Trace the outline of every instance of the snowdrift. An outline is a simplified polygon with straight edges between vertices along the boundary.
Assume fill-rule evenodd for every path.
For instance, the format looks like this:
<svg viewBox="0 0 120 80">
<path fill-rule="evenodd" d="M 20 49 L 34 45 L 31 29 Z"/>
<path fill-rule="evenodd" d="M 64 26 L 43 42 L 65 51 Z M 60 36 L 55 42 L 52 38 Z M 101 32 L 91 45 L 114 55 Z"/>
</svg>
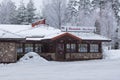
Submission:
<svg viewBox="0 0 120 80">
<path fill-rule="evenodd" d="M 26 54 L 19 60 L 19 62 L 28 63 L 36 63 L 34 62 L 40 63 L 44 63 L 48 62 L 48 61 L 41 57 L 41 56 L 34 52 L 30 52 Z"/>
<path fill-rule="evenodd" d="M 103 54 L 105 60 L 106 59 L 120 59 L 120 50 L 105 50 Z"/>
</svg>

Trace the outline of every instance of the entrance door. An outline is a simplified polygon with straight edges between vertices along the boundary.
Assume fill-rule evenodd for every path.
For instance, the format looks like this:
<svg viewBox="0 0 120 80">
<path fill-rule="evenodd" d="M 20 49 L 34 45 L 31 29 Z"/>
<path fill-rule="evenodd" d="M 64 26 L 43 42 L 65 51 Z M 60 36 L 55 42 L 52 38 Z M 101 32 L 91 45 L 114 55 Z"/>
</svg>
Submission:
<svg viewBox="0 0 120 80">
<path fill-rule="evenodd" d="M 63 43 L 58 43 L 56 47 L 56 56 L 57 60 L 60 60 L 61 61 L 65 59 L 65 55 L 64 48 L 65 50 L 64 45 Z"/>
</svg>

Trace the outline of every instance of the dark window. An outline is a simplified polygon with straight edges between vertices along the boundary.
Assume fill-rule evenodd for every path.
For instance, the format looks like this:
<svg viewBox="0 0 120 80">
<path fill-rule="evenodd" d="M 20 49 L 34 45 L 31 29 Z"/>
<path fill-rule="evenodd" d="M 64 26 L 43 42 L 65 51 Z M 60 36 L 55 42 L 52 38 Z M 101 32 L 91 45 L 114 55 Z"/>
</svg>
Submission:
<svg viewBox="0 0 120 80">
<path fill-rule="evenodd" d="M 78 48 L 78 52 L 88 52 L 88 45 L 86 44 L 79 44 Z"/>
<path fill-rule="evenodd" d="M 21 44 L 17 44 L 17 53 L 23 53 L 23 45 Z"/>
<path fill-rule="evenodd" d="M 35 52 L 41 53 L 41 46 L 43 45 L 39 44 L 35 44 Z"/>
<path fill-rule="evenodd" d="M 90 44 L 90 52 L 99 52 L 99 45 L 97 44 Z"/>
<path fill-rule="evenodd" d="M 33 44 L 25 44 L 25 50 L 26 54 L 28 52 L 33 52 Z"/>
<path fill-rule="evenodd" d="M 76 44 L 66 44 L 66 52 L 73 52 L 71 53 L 76 52 Z"/>
</svg>

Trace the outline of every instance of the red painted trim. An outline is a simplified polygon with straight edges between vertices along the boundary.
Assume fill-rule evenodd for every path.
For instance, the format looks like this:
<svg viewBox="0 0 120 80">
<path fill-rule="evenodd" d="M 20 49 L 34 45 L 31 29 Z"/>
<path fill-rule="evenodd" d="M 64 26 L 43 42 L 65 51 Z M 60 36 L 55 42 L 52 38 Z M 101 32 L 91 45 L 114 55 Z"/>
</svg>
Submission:
<svg viewBox="0 0 120 80">
<path fill-rule="evenodd" d="M 62 34 L 52 38 L 51 40 L 54 40 L 52 41 L 62 38 L 60 37 L 69 36 L 73 38 L 73 39 L 80 40 L 81 42 L 82 39 L 72 34 L 65 32 L 67 33 Z"/>
</svg>

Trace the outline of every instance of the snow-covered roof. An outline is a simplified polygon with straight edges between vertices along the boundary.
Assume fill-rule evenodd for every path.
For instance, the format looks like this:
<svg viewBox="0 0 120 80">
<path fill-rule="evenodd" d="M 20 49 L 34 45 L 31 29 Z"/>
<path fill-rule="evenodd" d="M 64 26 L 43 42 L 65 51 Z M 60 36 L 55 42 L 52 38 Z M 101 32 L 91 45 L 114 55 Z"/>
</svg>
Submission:
<svg viewBox="0 0 120 80">
<path fill-rule="evenodd" d="M 30 25 L 0 25 L 0 38 L 26 38 L 26 40 L 33 40 L 37 41 L 46 39 L 50 39 L 63 34 L 67 32 L 63 32 L 60 30 L 46 25 L 42 25 L 34 27 L 33 27 Z M 68 32 L 71 34 L 78 37 L 83 40 L 108 40 L 106 41 L 111 40 L 107 38 L 100 35 L 99 35 L 93 33 L 89 33 L 75 32 Z M 19 36 L 20 35 L 22 36 Z"/>
<path fill-rule="evenodd" d="M 14 25 L 10 24 L 12 25 L 0 24 L 0 29 L 1 29 L 14 33 L 22 31 L 27 30 L 32 28 L 31 25 Z"/>
<path fill-rule="evenodd" d="M 83 40 L 106 40 L 104 41 L 108 40 L 112 40 L 111 39 L 104 37 L 104 36 L 93 33 L 71 33 L 79 37 Z"/>
<path fill-rule="evenodd" d="M 97 40 L 106 41 L 110 41 L 111 39 L 105 37 L 97 34 L 91 33 L 80 33 L 68 32 L 71 34 L 83 40 Z M 36 41 L 44 39 L 51 39 L 55 37 L 66 33 L 67 32 L 60 32 L 58 33 L 44 36 L 44 38 L 26 38 L 26 40 L 36 40 Z"/>
<path fill-rule="evenodd" d="M 26 30 L 18 32 L 16 33 L 27 37 L 30 37 L 37 38 L 35 37 L 40 38 L 42 37 L 42 38 L 46 36 L 55 34 L 61 32 L 59 29 L 56 29 L 52 27 L 44 25 L 40 25 L 42 26 L 39 26 Z"/>
<path fill-rule="evenodd" d="M 8 31 L 0 29 L 0 39 L 7 38 L 24 38 L 21 36 Z"/>
</svg>

